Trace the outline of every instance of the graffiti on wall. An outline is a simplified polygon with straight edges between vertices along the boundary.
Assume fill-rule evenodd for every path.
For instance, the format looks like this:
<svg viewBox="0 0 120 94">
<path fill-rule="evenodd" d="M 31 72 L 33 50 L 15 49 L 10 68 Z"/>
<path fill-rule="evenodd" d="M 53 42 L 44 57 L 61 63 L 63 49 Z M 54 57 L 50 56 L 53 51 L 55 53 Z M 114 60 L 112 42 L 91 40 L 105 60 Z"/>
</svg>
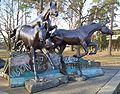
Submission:
<svg viewBox="0 0 120 94">
<path fill-rule="evenodd" d="M 30 54 L 19 54 L 11 58 L 10 73 L 10 77 L 14 78 L 15 77 L 19 77 L 25 75 L 26 72 L 32 71 L 33 73 L 33 65 L 32 60 L 29 55 Z M 45 71 L 47 67 L 46 64 L 46 59 L 44 55 L 42 54 L 37 54 L 36 63 L 36 68 L 37 72 L 41 72 Z"/>
</svg>

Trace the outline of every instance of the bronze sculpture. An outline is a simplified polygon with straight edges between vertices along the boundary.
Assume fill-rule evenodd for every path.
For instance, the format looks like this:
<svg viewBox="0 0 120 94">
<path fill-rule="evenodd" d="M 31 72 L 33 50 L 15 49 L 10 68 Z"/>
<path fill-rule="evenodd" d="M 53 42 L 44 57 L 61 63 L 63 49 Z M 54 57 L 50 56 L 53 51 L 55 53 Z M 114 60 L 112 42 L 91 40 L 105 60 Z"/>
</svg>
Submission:
<svg viewBox="0 0 120 94">
<path fill-rule="evenodd" d="M 46 21 L 48 23 L 46 28 L 49 32 L 50 31 L 57 27 L 56 25 L 52 26 L 51 27 L 51 22 L 49 16 L 51 15 L 58 16 L 57 6 L 57 2 L 50 2 L 49 5 L 48 4 L 45 8 L 45 10 L 43 10 L 43 12 L 37 16 L 37 18 L 31 22 L 26 25 L 29 26 L 27 25 L 31 26 L 33 29 L 37 24 L 38 21 L 41 25 L 45 23 Z M 19 26 L 11 32 L 10 36 L 13 40 L 17 39 L 15 38 L 16 34 L 16 29 L 21 27 Z M 14 45 L 15 48 L 17 48 L 21 45 L 22 45 L 21 50 L 24 44 L 25 43 L 21 40 L 20 40 L 16 42 L 18 43 L 18 45 Z M 28 44 L 27 46 L 26 44 L 26 48 L 29 50 Z M 23 25 L 24 27 L 26 26 L 24 25 Z"/>
<path fill-rule="evenodd" d="M 103 24 L 101 23 L 90 23 L 90 24 L 77 28 L 79 29 L 71 30 L 59 29 L 54 32 L 52 37 L 51 35 L 50 37 L 51 41 L 55 44 L 54 47 L 55 48 L 59 47 L 59 54 L 62 54 L 67 44 L 70 45 L 81 45 L 83 48 L 85 52 L 86 53 L 80 54 L 81 55 L 76 57 L 82 57 L 88 54 L 88 50 L 88 46 L 93 46 L 95 47 L 95 51 L 94 52 L 90 52 L 89 54 L 91 55 L 92 54 L 96 54 L 98 49 L 98 44 L 94 42 L 91 42 L 91 36 L 92 36 L 94 32 L 99 31 L 100 31 L 104 34 L 108 34 L 112 35 L 113 33 L 110 29 Z M 74 56 L 76 56 L 75 54 Z"/>
<path fill-rule="evenodd" d="M 37 75 L 35 67 L 35 60 L 36 56 L 35 51 L 37 49 L 41 50 L 43 53 L 43 51 L 42 48 L 43 50 L 45 43 L 46 35 L 48 31 L 49 30 L 51 30 L 57 27 L 55 26 L 51 26 L 51 21 L 50 23 L 49 15 L 59 16 L 58 15 L 58 14 L 56 2 L 54 3 L 50 2 L 50 5 L 47 6 L 43 12 L 43 13 L 38 16 L 34 21 L 27 25 L 24 25 L 20 26 L 13 30 L 12 34 L 11 32 L 11 37 L 14 37 L 15 39 L 15 45 L 14 45 L 16 48 L 16 43 L 20 41 L 20 43 L 22 42 L 26 47 L 27 48 L 32 52 L 33 56 L 33 63 L 34 63 L 33 65 L 35 77 L 35 80 L 37 80 Z M 47 56 L 50 61 L 51 64 L 54 68 L 54 64 L 53 64 L 51 59 L 50 59 L 49 55 Z M 45 26 L 44 22 L 47 22 L 48 23 L 48 27 Z"/>
</svg>

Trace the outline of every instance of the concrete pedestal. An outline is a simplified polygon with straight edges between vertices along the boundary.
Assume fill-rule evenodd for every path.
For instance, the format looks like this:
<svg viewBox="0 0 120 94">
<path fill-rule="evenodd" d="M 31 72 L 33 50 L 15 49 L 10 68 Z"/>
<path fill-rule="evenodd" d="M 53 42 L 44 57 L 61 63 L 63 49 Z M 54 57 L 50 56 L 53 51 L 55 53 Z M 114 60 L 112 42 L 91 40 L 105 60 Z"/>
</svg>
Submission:
<svg viewBox="0 0 120 94">
<path fill-rule="evenodd" d="M 44 82 L 45 81 L 39 82 L 37 82 L 33 79 L 29 80 L 25 82 L 25 87 L 28 91 L 29 93 L 33 93 L 41 91 L 47 89 L 58 86 L 59 84 L 59 80 L 57 79 L 48 79 L 48 80 Z"/>
<path fill-rule="evenodd" d="M 42 78 L 45 78 L 45 80 L 40 82 L 41 81 L 37 82 L 33 79 L 29 80 L 25 82 L 25 87 L 28 91 L 29 93 L 33 93 L 48 89 L 54 87 L 55 87 L 61 84 L 65 84 L 68 83 L 68 76 L 67 75 L 63 75 L 59 73 L 55 73 L 57 74 L 52 74 L 44 75 L 46 76 Z"/>
</svg>

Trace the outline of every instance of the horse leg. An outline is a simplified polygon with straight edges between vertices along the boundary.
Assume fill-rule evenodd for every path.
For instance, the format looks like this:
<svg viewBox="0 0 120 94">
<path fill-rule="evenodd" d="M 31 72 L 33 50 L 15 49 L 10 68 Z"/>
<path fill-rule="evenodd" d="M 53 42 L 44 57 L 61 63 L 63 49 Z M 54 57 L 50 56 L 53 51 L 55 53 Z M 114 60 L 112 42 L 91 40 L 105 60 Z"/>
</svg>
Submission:
<svg viewBox="0 0 120 94">
<path fill-rule="evenodd" d="M 58 27 L 55 25 L 53 26 L 49 26 L 48 31 L 52 31 L 55 27 L 56 28 Z"/>
<path fill-rule="evenodd" d="M 15 50 L 16 51 L 18 47 L 17 44 L 17 43 L 19 40 L 19 32 L 17 32 L 16 35 L 15 40 L 13 46 L 13 50 Z"/>
<path fill-rule="evenodd" d="M 60 73 L 64 74 L 62 75 L 67 75 L 66 66 L 65 61 L 64 63 L 63 57 L 64 56 L 60 55 L 60 63 L 61 61 L 60 69 Z"/>
<path fill-rule="evenodd" d="M 22 42 L 20 46 L 19 47 L 19 51 L 22 52 L 23 50 L 24 43 Z"/>
<path fill-rule="evenodd" d="M 98 43 L 94 42 L 91 42 L 87 45 L 90 46 L 94 46 L 95 48 L 94 52 L 91 51 L 89 54 L 89 55 L 96 54 L 98 49 Z"/>
<path fill-rule="evenodd" d="M 76 56 L 80 58 L 88 54 L 88 48 L 86 42 L 82 42 L 84 43 L 81 43 L 81 45 L 83 48 L 85 52 L 86 53 L 83 53 L 78 56 Z"/>
<path fill-rule="evenodd" d="M 33 47 L 31 53 L 32 51 L 32 55 L 33 67 L 35 79 L 35 81 L 38 81 L 38 78 L 36 70 L 36 58 L 35 49 Z"/>
<path fill-rule="evenodd" d="M 62 55 L 63 52 L 66 47 L 66 44 L 59 45 L 60 48 L 58 54 Z"/>
<path fill-rule="evenodd" d="M 21 45 L 23 45 L 23 41 L 21 40 L 17 41 L 17 43 L 15 45 L 15 49 L 17 49 L 21 51 L 23 50 L 20 48 L 24 47 Z"/>
<path fill-rule="evenodd" d="M 50 56 L 49 52 L 45 49 L 40 50 L 43 52 L 41 53 L 44 53 L 46 57 L 47 57 L 50 62 L 51 65 L 53 69 L 55 69 L 55 65 L 50 57 Z"/>
<path fill-rule="evenodd" d="M 66 44 L 62 44 L 64 45 L 60 45 L 60 49 L 59 52 L 61 65 L 60 66 L 60 73 L 64 74 L 65 76 L 67 74 L 66 67 L 66 65 L 63 59 L 63 55 L 62 54 L 66 46 Z"/>
</svg>

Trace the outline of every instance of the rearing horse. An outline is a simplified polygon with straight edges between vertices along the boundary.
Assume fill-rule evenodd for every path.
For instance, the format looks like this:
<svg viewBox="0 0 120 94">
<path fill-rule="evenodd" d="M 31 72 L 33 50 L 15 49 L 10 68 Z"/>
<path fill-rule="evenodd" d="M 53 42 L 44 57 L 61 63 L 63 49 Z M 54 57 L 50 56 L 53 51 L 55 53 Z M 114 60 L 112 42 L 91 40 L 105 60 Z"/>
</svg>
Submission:
<svg viewBox="0 0 120 94">
<path fill-rule="evenodd" d="M 46 35 L 48 30 L 45 27 L 43 23 L 46 21 L 49 23 L 49 27 L 53 29 L 53 28 L 57 27 L 55 26 L 51 27 L 50 22 L 49 15 L 59 16 L 58 15 L 57 6 L 56 2 L 54 3 L 50 2 L 50 3 L 40 15 L 33 21 L 29 24 L 20 26 L 15 29 L 14 28 L 14 32 L 12 32 L 11 37 L 14 37 L 15 35 L 15 47 L 17 42 L 22 40 L 22 41 L 27 48 L 28 46 L 33 55 L 33 65 L 35 77 L 35 80 L 37 80 L 37 75 L 35 65 L 36 56 L 35 51 L 36 49 L 40 49 L 42 52 L 42 48 L 43 49 L 45 45 Z M 49 57 L 48 58 L 50 61 L 51 65 L 53 65 L 54 67 L 54 65 Z"/>
<path fill-rule="evenodd" d="M 51 27 L 51 22 L 49 17 L 50 15 L 57 16 L 58 16 L 57 6 L 57 2 L 53 3 L 54 2 L 50 2 L 49 5 L 46 6 L 42 13 L 38 15 L 36 19 L 26 25 L 19 26 L 11 32 L 10 37 L 14 39 L 12 40 L 16 40 L 15 43 L 14 48 L 18 48 L 18 46 L 21 46 L 19 45 L 24 44 L 29 51 L 30 47 L 27 45 L 25 45 L 24 41 L 17 38 L 18 35 L 16 35 L 17 28 L 18 29 L 26 27 L 29 27 L 26 29 L 34 29 L 34 28 L 37 24 L 39 21 L 39 25 L 41 28 L 41 25 L 45 24 L 47 21 L 47 27 L 44 27 L 49 31 L 50 31 L 57 27 L 56 25 L 52 26 Z M 18 45 L 15 44 L 18 43 Z"/>
<path fill-rule="evenodd" d="M 56 30 L 53 34 L 54 36 L 51 37 L 51 41 L 55 44 L 55 47 L 59 47 L 60 48 L 59 50 L 59 54 L 62 54 L 67 44 L 70 45 L 81 45 L 83 48 L 85 52 L 86 53 L 81 54 L 78 56 L 76 57 L 82 57 L 88 54 L 88 50 L 88 46 L 93 46 L 95 47 L 95 51 L 94 52 L 90 52 L 89 54 L 91 55 L 92 54 L 96 54 L 98 49 L 98 44 L 95 42 L 91 42 L 91 36 L 92 36 L 94 32 L 99 31 L 100 31 L 104 34 L 108 34 L 112 35 L 113 33 L 110 29 L 103 24 L 99 23 L 91 23 L 87 25 L 86 25 L 74 30 L 70 30 L 60 29 Z"/>
</svg>

